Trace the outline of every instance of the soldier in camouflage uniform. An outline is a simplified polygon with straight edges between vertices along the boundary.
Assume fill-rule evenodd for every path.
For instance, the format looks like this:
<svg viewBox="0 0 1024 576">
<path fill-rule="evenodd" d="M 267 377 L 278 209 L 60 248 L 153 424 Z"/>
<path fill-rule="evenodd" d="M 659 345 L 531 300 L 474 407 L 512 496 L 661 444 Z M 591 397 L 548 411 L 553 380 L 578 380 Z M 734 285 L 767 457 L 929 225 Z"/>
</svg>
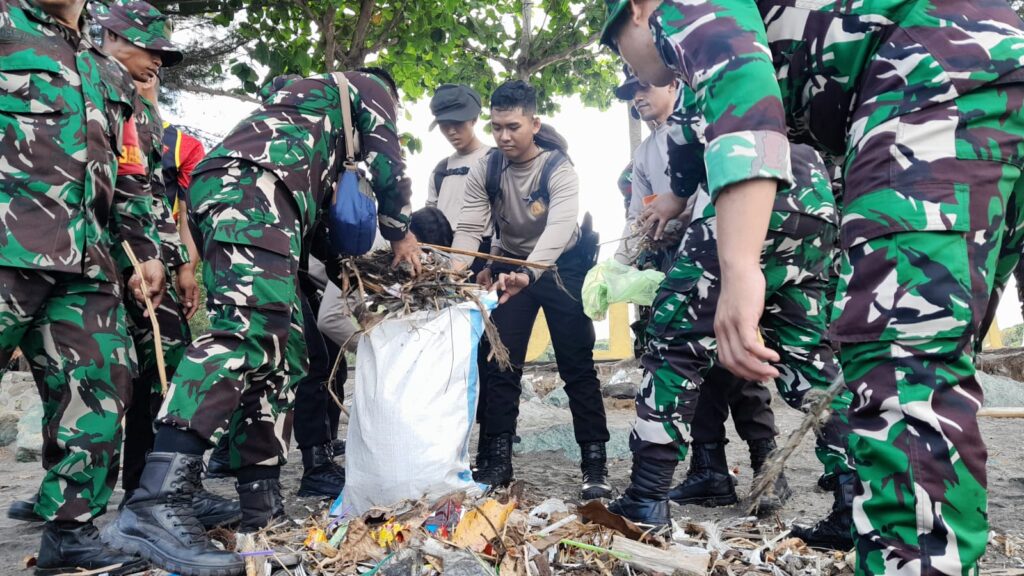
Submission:
<svg viewBox="0 0 1024 576">
<path fill-rule="evenodd" d="M 841 230 L 842 263 L 831 327 L 849 389 L 855 393 L 850 444 L 859 476 L 854 514 L 858 573 L 974 574 L 988 538 L 985 451 L 976 416 L 983 395 L 974 374 L 973 353 L 988 328 L 1001 290 L 1021 255 L 1024 142 L 1024 25 L 1004 0 L 884 0 L 856 3 L 717 0 L 706 1 L 611 0 L 603 42 L 616 46 L 643 79 L 662 85 L 678 76 L 693 87 L 707 123 L 709 188 L 718 205 L 720 256 L 728 265 L 716 327 L 723 350 L 723 363 L 747 378 L 774 374 L 763 362 L 776 354 L 755 342 L 761 302 L 748 296 L 765 281 L 752 261 L 753 246 L 766 229 L 768 206 L 777 187 L 792 182 L 787 135 L 843 160 L 844 194 Z"/>
<path fill-rule="evenodd" d="M 110 572 L 118 574 L 141 571 L 146 564 L 103 547 L 91 519 L 104 512 L 117 478 L 122 437 L 121 421 L 134 365 L 121 296 L 119 273 L 110 248 L 123 239 L 129 242 L 139 258 L 153 298 L 159 303 L 164 278 L 153 228 L 150 199 L 143 167 L 132 154 L 118 160 L 122 140 L 137 153 L 137 133 L 131 119 L 134 87 L 121 65 L 101 52 L 84 33 L 83 2 L 48 2 L 44 5 L 27 0 L 0 0 L 0 156 L 4 160 L 0 169 L 0 365 L 5 365 L 18 345 L 31 364 L 43 404 L 43 463 L 46 470 L 33 511 L 46 520 L 36 574 L 54 574 L 121 564 Z M 141 300 L 140 277 L 130 279 L 130 288 Z"/>
<path fill-rule="evenodd" d="M 652 306 L 652 318 L 647 328 L 648 348 L 642 359 L 646 375 L 637 396 L 637 420 L 630 441 L 634 457 L 631 484 L 622 497 L 611 504 L 610 509 L 638 521 L 658 525 L 669 524 L 668 495 L 677 460 L 686 458 L 691 440 L 690 431 L 702 385 L 715 363 L 716 344 L 713 325 L 719 295 L 720 273 L 716 243 L 717 216 L 705 185 L 702 149 L 692 93 L 683 86 L 680 109 L 671 119 L 670 170 L 677 217 L 690 197 L 696 195 L 695 213 L 684 235 L 675 262 Z M 765 340 L 780 352 L 779 375 L 775 380 L 781 397 L 792 407 L 803 410 L 807 391 L 827 388 L 838 375 L 838 364 L 828 341 L 823 336 L 826 331 L 826 288 L 834 254 L 838 220 L 827 172 L 819 156 L 807 146 L 795 147 L 795 185 L 779 194 L 774 203 L 770 231 L 761 253 L 762 265 L 769 280 L 762 328 Z M 837 454 L 820 454 L 827 471 L 849 475 L 850 467 L 840 447 Z M 825 426 L 825 436 L 844 438 L 843 419 L 836 417 Z M 849 393 L 834 404 L 838 412 L 844 412 L 850 400 Z"/>
<path fill-rule="evenodd" d="M 182 60 L 182 52 L 170 41 L 171 25 L 167 17 L 151 5 L 140 0 L 134 0 L 127 3 L 108 6 L 90 3 L 89 12 L 104 31 L 103 49 L 121 62 L 129 71 L 139 88 L 134 101 L 135 111 L 134 119 L 140 136 L 140 147 L 152 190 L 154 216 L 167 278 L 174 278 L 155 314 L 160 328 L 163 356 L 168 377 L 172 377 L 183 357 L 191 337 L 180 293 L 194 301 L 198 292 L 195 282 L 195 262 L 190 262 L 189 251 L 179 234 L 170 199 L 163 183 L 162 150 L 163 121 L 157 108 L 156 72 L 161 68 L 175 65 Z M 153 449 L 154 436 L 153 423 L 163 399 L 158 373 L 154 333 L 144 307 L 126 298 L 128 329 L 134 343 L 140 371 L 133 381 L 131 400 L 128 404 L 125 421 L 124 466 L 122 481 L 126 502 L 138 486 L 147 453 Z M 237 504 L 200 488 L 193 496 L 193 508 L 206 528 L 239 521 L 241 515 Z M 120 268 L 129 274 L 131 267 L 128 257 L 118 246 L 112 252 Z"/>
<path fill-rule="evenodd" d="M 196 168 L 188 195 L 189 214 L 200 237 L 211 330 L 194 341 L 177 371 L 160 414 L 155 448 L 148 458 L 140 486 L 117 519 L 104 533 L 105 542 L 117 548 L 136 551 L 164 569 L 189 576 L 216 569 L 231 574 L 244 569 L 239 555 L 215 549 L 206 537 L 191 510 L 178 504 L 197 488 L 204 452 L 228 433 L 243 516 L 240 531 L 252 533 L 281 511 L 279 476 L 286 452 L 281 414 L 291 405 L 291 384 L 306 372 L 297 273 L 307 251 L 324 247 L 312 234 L 341 176 L 345 151 L 338 73 L 286 81 L 254 113 L 240 123 Z M 347 72 L 353 122 L 358 131 L 378 202 L 381 232 L 396 252 L 396 259 L 419 266 L 419 247 L 408 230 L 410 190 L 396 128 L 397 92 L 385 71 Z"/>
</svg>

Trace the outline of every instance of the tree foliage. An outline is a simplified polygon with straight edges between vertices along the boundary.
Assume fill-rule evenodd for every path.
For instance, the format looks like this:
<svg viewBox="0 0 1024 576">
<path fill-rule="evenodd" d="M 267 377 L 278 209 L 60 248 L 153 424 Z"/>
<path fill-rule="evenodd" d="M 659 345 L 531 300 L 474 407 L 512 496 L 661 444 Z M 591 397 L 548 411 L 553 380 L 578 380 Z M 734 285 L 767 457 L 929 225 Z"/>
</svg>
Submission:
<svg viewBox="0 0 1024 576">
<path fill-rule="evenodd" d="M 578 94 L 585 104 L 602 108 L 610 104 L 617 68 L 613 58 L 599 51 L 596 42 L 604 14 L 603 3 L 560 0 L 276 0 L 180 0 L 154 2 L 162 9 L 183 18 L 204 18 L 226 29 L 223 47 L 244 46 L 242 55 L 222 55 L 221 70 L 239 79 L 244 93 L 255 94 L 262 83 L 281 73 L 307 75 L 322 71 L 345 70 L 368 64 L 384 66 L 393 74 L 406 97 L 415 100 L 429 95 L 438 85 L 448 82 L 468 83 L 486 97 L 498 83 L 511 78 L 527 79 L 538 87 L 542 112 L 555 110 L 554 97 Z M 207 53 L 196 61 L 208 65 L 207 71 L 218 71 L 210 64 L 218 59 Z"/>
</svg>

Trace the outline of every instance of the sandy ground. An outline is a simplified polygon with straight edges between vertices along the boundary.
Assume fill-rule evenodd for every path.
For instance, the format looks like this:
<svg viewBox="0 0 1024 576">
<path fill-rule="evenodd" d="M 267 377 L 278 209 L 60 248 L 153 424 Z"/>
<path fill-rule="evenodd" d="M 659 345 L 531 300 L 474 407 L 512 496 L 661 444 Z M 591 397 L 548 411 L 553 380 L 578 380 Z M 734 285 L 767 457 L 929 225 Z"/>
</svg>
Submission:
<svg viewBox="0 0 1024 576">
<path fill-rule="evenodd" d="M 1023 436 L 1020 420 L 985 419 L 982 426 L 989 452 L 990 518 L 993 532 L 1024 537 L 1024 461 L 1021 457 Z M 539 453 L 515 459 L 517 477 L 527 483 L 528 494 L 533 498 L 557 497 L 570 501 L 577 497 L 579 474 L 575 464 L 557 453 Z M 819 471 L 810 440 L 806 438 L 799 451 L 790 461 L 787 474 L 795 495 L 779 513 L 778 519 L 783 522 L 814 520 L 826 513 L 832 497 L 819 491 L 815 484 Z M 0 515 L 0 575 L 30 573 L 22 568 L 24 558 L 35 553 L 39 543 L 40 525 L 18 522 Z M 16 463 L 11 449 L 0 449 L 0 507 L 4 508 L 13 499 L 26 497 L 34 491 L 40 474 L 40 463 Z M 294 498 L 301 472 L 301 458 L 294 450 L 283 474 L 284 491 L 289 511 L 294 517 L 302 517 L 321 504 L 315 500 Z M 732 431 L 728 452 L 731 466 L 739 470 L 741 494 L 748 488 L 751 476 L 746 446 Z M 699 520 L 711 520 L 740 515 L 741 511 L 733 507 L 709 509 L 694 506 L 682 507 L 672 505 L 675 517 Z M 983 565 L 983 572 L 1009 568 L 1022 568 L 1021 561 L 1009 558 L 992 545 Z M 619 490 L 625 489 L 628 478 L 628 461 L 610 462 L 613 485 Z M 797 426 L 800 414 L 787 408 L 777 410 L 778 424 L 784 435 Z M 210 488 L 224 495 L 233 494 L 233 483 L 227 480 L 207 481 Z M 118 489 L 111 503 L 109 513 L 99 520 L 102 525 L 113 516 L 123 493 Z M 684 465 L 676 471 L 678 480 L 682 478 Z"/>
</svg>

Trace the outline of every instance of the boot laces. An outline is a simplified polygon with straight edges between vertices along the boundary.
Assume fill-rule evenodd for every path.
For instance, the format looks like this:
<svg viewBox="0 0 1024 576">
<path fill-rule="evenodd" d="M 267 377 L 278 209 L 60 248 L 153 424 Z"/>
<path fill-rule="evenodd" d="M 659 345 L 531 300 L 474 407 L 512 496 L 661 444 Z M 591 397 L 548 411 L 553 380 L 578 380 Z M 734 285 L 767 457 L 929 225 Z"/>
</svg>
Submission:
<svg viewBox="0 0 1024 576">
<path fill-rule="evenodd" d="M 205 530 L 194 514 L 192 498 L 199 491 L 184 492 L 180 490 L 181 484 L 187 484 L 195 488 L 198 479 L 206 466 L 199 458 L 190 460 L 186 464 L 186 469 L 179 471 L 178 483 L 179 489 L 171 495 L 168 499 L 167 506 L 172 513 L 172 525 L 176 528 L 182 529 L 191 544 L 205 542 Z"/>
</svg>

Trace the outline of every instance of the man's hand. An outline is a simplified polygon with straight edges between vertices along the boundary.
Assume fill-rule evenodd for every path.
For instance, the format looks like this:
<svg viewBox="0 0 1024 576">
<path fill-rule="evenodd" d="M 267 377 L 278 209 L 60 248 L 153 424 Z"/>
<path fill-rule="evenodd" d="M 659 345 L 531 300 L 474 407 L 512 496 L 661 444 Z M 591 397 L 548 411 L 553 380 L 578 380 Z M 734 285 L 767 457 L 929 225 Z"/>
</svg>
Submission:
<svg viewBox="0 0 1024 576">
<path fill-rule="evenodd" d="M 191 319 L 199 308 L 199 286 L 195 276 L 195 264 L 191 263 L 187 263 L 180 266 L 176 269 L 175 282 L 178 295 L 181 301 L 181 306 L 187 320 Z"/>
<path fill-rule="evenodd" d="M 475 278 L 475 282 L 481 286 L 485 291 L 490 291 L 493 284 L 492 271 L 490 267 L 485 268 L 478 273 Z"/>
<path fill-rule="evenodd" d="M 499 274 L 497 281 L 494 283 L 494 287 L 501 293 L 498 304 L 500 305 L 505 303 L 511 298 L 519 293 L 528 286 L 530 282 L 530 278 L 527 274 L 519 272 L 512 272 Z"/>
<path fill-rule="evenodd" d="M 154 309 L 158 307 L 163 297 L 165 285 L 165 280 L 164 267 L 162 261 L 154 259 L 140 263 L 139 270 L 134 273 L 130 279 L 128 285 L 137 301 L 144 307 L 145 305 L 145 297 L 141 285 L 144 276 L 148 290 L 148 294 Z M 145 316 L 149 316 L 148 311 L 146 311 Z M 140 270 L 142 274 L 141 278 L 139 274 Z"/>
<path fill-rule="evenodd" d="M 412 267 L 412 275 L 416 276 L 422 271 L 421 258 L 422 252 L 419 246 L 418 241 L 412 232 L 408 231 L 402 240 L 391 241 L 392 249 L 395 254 L 392 266 L 397 268 L 403 261 L 409 263 Z"/>
<path fill-rule="evenodd" d="M 762 381 L 777 377 L 780 372 L 769 363 L 781 360 L 776 352 L 766 347 L 759 339 L 759 322 L 764 309 L 765 289 L 765 278 L 759 266 L 753 266 L 746 270 L 737 270 L 723 275 L 719 300 L 714 324 L 718 347 L 718 356 L 722 365 L 735 375 L 746 380 Z"/>
<path fill-rule="evenodd" d="M 652 203 L 646 207 L 639 220 L 641 225 L 655 241 L 661 241 L 667 224 L 677 218 L 686 208 L 687 200 L 670 193 L 658 195 Z"/>
</svg>

